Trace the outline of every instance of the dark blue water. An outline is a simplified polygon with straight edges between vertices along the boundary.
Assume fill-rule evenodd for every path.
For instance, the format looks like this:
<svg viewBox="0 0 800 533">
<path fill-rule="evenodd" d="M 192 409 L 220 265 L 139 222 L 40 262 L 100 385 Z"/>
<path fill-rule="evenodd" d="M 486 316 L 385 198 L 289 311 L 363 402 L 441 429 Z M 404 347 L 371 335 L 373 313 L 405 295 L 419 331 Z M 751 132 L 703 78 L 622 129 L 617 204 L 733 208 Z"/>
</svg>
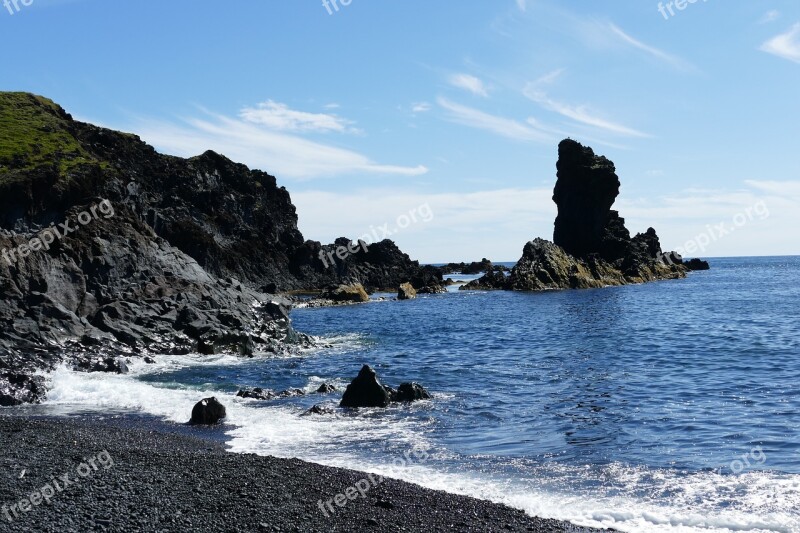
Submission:
<svg viewBox="0 0 800 533">
<path fill-rule="evenodd" d="M 332 344 L 301 357 L 233 362 L 228 359 L 162 369 L 136 378 L 149 391 L 174 391 L 174 401 L 189 401 L 198 389 L 228 395 L 239 429 L 231 432 L 233 450 L 301 457 L 331 464 L 381 471 L 433 487 L 504 501 L 536 514 L 633 531 L 800 531 L 800 258 L 714 259 L 711 271 L 691 274 L 688 279 L 617 288 L 540 293 L 456 292 L 404 302 L 375 302 L 358 306 L 297 310 L 291 315 L 296 328 Z M 395 386 L 403 381 L 419 381 L 434 394 L 434 401 L 318 419 L 298 416 L 313 403 L 337 404 L 338 397 L 309 396 L 265 404 L 234 400 L 235 391 L 244 386 L 313 389 L 324 380 L 344 386 L 366 362 L 374 366 L 383 382 Z M 425 460 L 396 462 L 411 450 L 425 451 Z M 83 385 L 62 396 L 67 399 L 93 394 Z"/>
</svg>

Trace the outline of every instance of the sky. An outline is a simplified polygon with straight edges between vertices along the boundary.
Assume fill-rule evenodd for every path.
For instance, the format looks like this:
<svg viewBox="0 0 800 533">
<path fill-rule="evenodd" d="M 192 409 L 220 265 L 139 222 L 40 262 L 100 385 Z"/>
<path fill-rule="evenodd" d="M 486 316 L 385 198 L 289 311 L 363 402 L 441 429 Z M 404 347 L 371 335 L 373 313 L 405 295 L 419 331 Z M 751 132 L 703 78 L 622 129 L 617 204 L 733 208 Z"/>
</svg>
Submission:
<svg viewBox="0 0 800 533">
<path fill-rule="evenodd" d="M 698 1 L 604 0 L 403 0 L 337 0 L 239 0 L 226 2 L 206 0 L 16 0 L 0 0 L 0 33 L 4 47 L 0 69 L 0 90 L 27 90 L 54 99 L 77 119 L 136 134 L 163 153 L 189 157 L 210 149 L 273 175 L 290 191 L 305 238 L 331 243 L 337 237 L 390 237 L 413 258 L 426 262 L 518 259 L 525 243 L 536 237 L 551 239 L 556 208 L 552 201 L 558 141 L 570 136 L 615 162 L 623 187 L 615 205 L 633 234 L 655 226 L 665 248 L 700 257 L 800 254 L 800 8 L 796 0 Z"/>
</svg>

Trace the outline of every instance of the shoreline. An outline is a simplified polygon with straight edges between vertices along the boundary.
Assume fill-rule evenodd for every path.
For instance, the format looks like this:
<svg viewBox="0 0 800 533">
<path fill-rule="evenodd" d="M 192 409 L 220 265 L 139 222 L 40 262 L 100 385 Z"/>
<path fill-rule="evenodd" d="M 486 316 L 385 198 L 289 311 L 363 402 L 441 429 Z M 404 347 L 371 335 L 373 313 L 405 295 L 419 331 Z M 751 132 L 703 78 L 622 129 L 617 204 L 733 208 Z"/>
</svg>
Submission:
<svg viewBox="0 0 800 533">
<path fill-rule="evenodd" d="M 0 522 L 4 531 L 61 531 L 66 530 L 145 531 L 168 530 L 214 531 L 350 531 L 354 530 L 594 532 L 603 530 L 579 527 L 565 522 L 531 517 L 522 511 L 483 500 L 432 490 L 394 479 L 302 461 L 228 452 L 222 440 L 221 427 L 201 428 L 167 423 L 148 418 L 100 417 L 94 419 L 15 416 L 0 412 L 0 436 L 5 448 L 0 473 Z M 70 485 L 57 482 L 66 475 Z"/>
</svg>

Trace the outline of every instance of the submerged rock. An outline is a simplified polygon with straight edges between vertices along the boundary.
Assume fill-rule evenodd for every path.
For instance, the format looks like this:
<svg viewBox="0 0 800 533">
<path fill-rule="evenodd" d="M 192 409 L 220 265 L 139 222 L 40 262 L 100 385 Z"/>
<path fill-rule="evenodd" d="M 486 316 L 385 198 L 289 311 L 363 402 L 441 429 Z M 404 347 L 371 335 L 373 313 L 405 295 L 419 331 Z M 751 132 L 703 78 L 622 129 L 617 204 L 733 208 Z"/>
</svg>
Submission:
<svg viewBox="0 0 800 533">
<path fill-rule="evenodd" d="M 369 365 L 364 365 L 356 378 L 350 383 L 345 391 L 341 401 L 340 406 L 353 408 L 362 407 L 384 407 L 388 406 L 390 402 L 390 396 L 378 380 L 376 373 Z"/>
<path fill-rule="evenodd" d="M 277 395 L 273 390 L 260 388 L 253 388 L 249 389 L 242 389 L 237 392 L 237 397 L 260 400 L 269 400 L 274 399 Z"/>
<path fill-rule="evenodd" d="M 404 383 L 400 385 L 394 398 L 394 401 L 399 402 L 412 402 L 422 400 L 431 399 L 431 396 L 425 388 L 417 383 L 414 382 L 410 383 Z"/>
<path fill-rule="evenodd" d="M 337 391 L 336 387 L 332 385 L 327 383 L 322 383 L 316 391 L 316 393 L 323 394 L 327 394 L 332 393 Z"/>
<path fill-rule="evenodd" d="M 222 419 L 226 418 L 226 408 L 214 397 L 204 399 L 197 403 L 192 410 L 191 420 L 191 424 L 198 425 L 212 425 L 216 424 Z"/>
<path fill-rule="evenodd" d="M 335 409 L 329 406 L 318 404 L 320 405 L 315 405 L 304 412 L 301 416 L 322 415 L 331 415 L 335 414 Z"/>
</svg>

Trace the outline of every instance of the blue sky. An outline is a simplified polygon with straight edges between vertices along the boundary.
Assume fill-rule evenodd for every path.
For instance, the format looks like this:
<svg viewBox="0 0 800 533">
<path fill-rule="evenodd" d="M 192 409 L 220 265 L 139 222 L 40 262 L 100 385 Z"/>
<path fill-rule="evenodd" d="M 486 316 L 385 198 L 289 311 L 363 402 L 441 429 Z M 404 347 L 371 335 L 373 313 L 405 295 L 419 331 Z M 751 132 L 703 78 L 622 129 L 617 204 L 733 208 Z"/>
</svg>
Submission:
<svg viewBox="0 0 800 533">
<path fill-rule="evenodd" d="M 404 251 L 425 262 L 490 258 L 497 261 L 516 261 L 525 242 L 537 236 L 551 238 L 556 209 L 551 200 L 558 142 L 569 135 L 615 161 L 623 186 L 616 205 L 633 233 L 655 226 L 665 246 L 704 256 L 800 254 L 800 4 L 786 0 L 698 1 L 678 10 L 674 3 L 642 0 L 353 1 L 329 10 L 318 0 L 169 1 L 31 0 L 4 8 L 0 0 L 0 28 L 5 46 L 0 77 L 0 90 L 28 90 L 55 99 L 77 118 L 138 134 L 162 152 L 191 157 L 209 148 L 273 174 L 292 193 L 305 237 L 330 243 L 337 236 L 356 237 L 386 227 Z"/>
</svg>

